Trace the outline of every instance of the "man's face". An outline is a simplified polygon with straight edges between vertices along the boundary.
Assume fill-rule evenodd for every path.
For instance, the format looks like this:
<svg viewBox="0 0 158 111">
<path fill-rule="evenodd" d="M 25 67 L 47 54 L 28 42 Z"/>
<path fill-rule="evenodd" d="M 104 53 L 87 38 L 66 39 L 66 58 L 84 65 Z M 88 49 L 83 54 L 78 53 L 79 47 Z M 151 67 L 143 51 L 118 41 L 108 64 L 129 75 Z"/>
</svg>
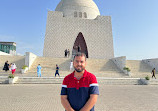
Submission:
<svg viewBox="0 0 158 111">
<path fill-rule="evenodd" d="M 73 62 L 73 64 L 75 71 L 80 72 L 82 72 L 84 69 L 85 71 L 86 61 L 84 56 L 76 56 Z"/>
</svg>

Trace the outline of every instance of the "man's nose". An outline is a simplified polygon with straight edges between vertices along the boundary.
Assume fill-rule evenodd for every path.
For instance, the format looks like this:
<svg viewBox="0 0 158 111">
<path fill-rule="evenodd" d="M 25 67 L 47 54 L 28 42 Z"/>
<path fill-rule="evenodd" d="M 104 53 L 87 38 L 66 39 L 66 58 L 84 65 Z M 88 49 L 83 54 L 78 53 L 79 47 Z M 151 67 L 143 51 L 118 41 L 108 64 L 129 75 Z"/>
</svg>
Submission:
<svg viewBox="0 0 158 111">
<path fill-rule="evenodd" d="M 78 62 L 78 65 L 81 65 L 81 62 Z"/>
</svg>

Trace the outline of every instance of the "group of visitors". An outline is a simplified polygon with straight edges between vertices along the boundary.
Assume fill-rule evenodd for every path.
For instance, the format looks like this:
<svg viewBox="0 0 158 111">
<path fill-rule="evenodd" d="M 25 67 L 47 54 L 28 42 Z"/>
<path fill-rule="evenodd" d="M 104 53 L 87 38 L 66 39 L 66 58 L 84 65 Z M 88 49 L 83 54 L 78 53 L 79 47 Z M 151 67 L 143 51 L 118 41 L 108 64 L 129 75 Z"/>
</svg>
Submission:
<svg viewBox="0 0 158 111">
<path fill-rule="evenodd" d="M 38 64 L 37 69 L 37 77 L 41 77 L 41 72 L 42 66 L 41 68 L 40 64 Z M 59 69 L 59 68 L 57 64 L 56 63 L 56 67 L 55 78 L 57 74 L 60 78 Z"/>
<path fill-rule="evenodd" d="M 74 49 L 76 53 L 81 53 L 81 46 L 79 44 L 78 46 L 74 46 L 73 49 Z"/>
<path fill-rule="evenodd" d="M 68 59 L 70 55 L 70 51 L 71 50 L 67 49 L 63 52 L 65 52 L 65 57 L 68 57 Z"/>
<path fill-rule="evenodd" d="M 14 74 L 16 70 L 17 67 L 16 67 L 15 63 L 11 63 L 9 64 L 7 60 L 4 65 L 3 70 L 5 70 L 5 72 L 9 71 L 13 72 L 11 73 Z"/>
</svg>

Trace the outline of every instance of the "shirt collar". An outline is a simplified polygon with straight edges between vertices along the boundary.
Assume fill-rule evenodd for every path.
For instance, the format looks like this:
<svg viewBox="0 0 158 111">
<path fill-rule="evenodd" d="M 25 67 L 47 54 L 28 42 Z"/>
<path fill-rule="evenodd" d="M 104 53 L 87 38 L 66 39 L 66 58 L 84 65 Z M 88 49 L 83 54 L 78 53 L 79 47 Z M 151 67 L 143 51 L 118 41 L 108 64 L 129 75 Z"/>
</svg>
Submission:
<svg viewBox="0 0 158 111">
<path fill-rule="evenodd" d="M 82 78 L 87 76 L 87 72 L 86 69 L 82 77 Z M 74 75 L 75 71 L 73 71 L 72 74 L 72 78 L 74 78 Z"/>
<path fill-rule="evenodd" d="M 87 72 L 86 69 L 83 75 L 83 77 L 86 77 L 87 76 Z"/>
</svg>

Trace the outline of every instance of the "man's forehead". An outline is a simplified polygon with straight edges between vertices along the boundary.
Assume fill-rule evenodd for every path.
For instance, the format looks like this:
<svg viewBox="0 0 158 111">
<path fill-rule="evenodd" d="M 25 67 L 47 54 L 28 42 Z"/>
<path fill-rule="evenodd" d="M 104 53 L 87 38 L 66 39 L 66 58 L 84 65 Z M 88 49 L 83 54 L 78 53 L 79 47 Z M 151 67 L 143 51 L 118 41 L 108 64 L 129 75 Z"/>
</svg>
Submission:
<svg viewBox="0 0 158 111">
<path fill-rule="evenodd" d="M 84 60 L 85 62 L 85 57 L 83 56 L 77 56 L 76 55 L 75 60 L 82 60 L 83 61 Z"/>
</svg>

